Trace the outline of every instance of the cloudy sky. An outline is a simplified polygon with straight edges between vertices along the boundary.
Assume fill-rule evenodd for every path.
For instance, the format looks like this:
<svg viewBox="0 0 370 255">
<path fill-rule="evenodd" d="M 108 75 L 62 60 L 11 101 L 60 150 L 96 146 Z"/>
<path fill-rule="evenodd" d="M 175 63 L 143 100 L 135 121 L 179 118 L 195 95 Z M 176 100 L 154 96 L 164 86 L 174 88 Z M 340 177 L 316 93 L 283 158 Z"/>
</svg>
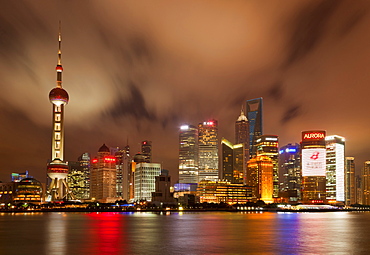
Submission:
<svg viewBox="0 0 370 255">
<path fill-rule="evenodd" d="M 65 111 L 65 159 L 74 161 L 82 152 L 89 152 L 94 156 L 103 142 L 112 147 L 130 145 L 134 154 L 138 151 L 140 140 L 153 140 L 153 159 L 161 163 L 177 180 L 178 128 L 183 123 L 196 124 L 211 118 L 219 120 L 219 136 L 234 141 L 234 123 L 247 99 L 264 97 L 264 133 L 280 135 L 280 145 L 299 142 L 302 130 L 325 129 L 328 135 L 336 134 L 346 137 L 346 155 L 356 157 L 357 171 L 370 156 L 370 96 L 370 2 L 365 0 L 349 1 L 330 0 L 240 1 L 215 0 L 211 1 L 188 0 L 184 1 L 160 0 L 156 1 L 80 0 L 76 1 L 0 0 L 0 180 L 9 182 L 11 171 L 22 172 L 27 170 L 39 180 L 45 181 L 47 161 L 51 158 L 51 106 L 47 94 L 55 86 L 58 40 L 58 22 L 62 20 L 62 43 L 63 85 L 71 97 Z"/>
</svg>

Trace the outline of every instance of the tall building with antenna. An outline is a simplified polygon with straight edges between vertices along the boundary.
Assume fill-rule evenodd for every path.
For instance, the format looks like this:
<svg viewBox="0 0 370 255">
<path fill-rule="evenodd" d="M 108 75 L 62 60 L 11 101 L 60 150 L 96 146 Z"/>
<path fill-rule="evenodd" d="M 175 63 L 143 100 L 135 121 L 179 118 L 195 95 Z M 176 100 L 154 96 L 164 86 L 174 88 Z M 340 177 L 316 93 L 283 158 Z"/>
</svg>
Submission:
<svg viewBox="0 0 370 255">
<path fill-rule="evenodd" d="M 240 115 L 235 123 L 235 143 L 238 144 L 243 144 L 244 152 L 244 156 L 243 163 L 244 161 L 243 170 L 243 176 L 244 180 L 243 182 L 245 185 L 246 181 L 246 175 L 247 163 L 249 159 L 250 141 L 249 142 L 250 137 L 249 132 L 249 122 L 246 116 L 245 116 L 243 107 L 242 107 Z"/>
<path fill-rule="evenodd" d="M 61 26 L 59 26 L 59 40 L 58 59 L 56 68 L 57 76 L 56 87 L 51 90 L 49 94 L 49 98 L 53 108 L 52 114 L 53 114 L 52 148 L 52 160 L 47 167 L 47 174 L 51 181 L 46 194 L 46 201 L 66 200 L 71 199 L 75 199 L 73 194 L 69 188 L 67 183 L 68 165 L 64 160 L 64 106 L 69 102 L 69 95 L 62 87 L 62 76 L 63 68 L 61 62 L 61 45 L 62 41 L 61 32 Z"/>
</svg>

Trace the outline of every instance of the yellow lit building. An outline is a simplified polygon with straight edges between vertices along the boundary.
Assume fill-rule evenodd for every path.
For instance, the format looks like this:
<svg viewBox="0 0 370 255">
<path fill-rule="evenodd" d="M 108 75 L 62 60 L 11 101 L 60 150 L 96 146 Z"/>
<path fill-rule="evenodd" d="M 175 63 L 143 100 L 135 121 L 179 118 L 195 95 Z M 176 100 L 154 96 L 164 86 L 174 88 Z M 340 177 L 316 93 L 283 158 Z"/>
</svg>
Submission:
<svg viewBox="0 0 370 255">
<path fill-rule="evenodd" d="M 365 205 L 370 205 L 370 161 L 366 161 L 365 163 L 364 161 L 364 165 L 362 169 L 362 204 Z"/>
<path fill-rule="evenodd" d="M 18 182 L 0 183 L 0 203 L 29 203 L 40 204 L 43 200 L 43 193 L 45 189 L 41 183 L 35 179 L 31 178 L 25 178 Z"/>
<path fill-rule="evenodd" d="M 221 141 L 222 155 L 222 168 L 221 173 L 222 179 L 230 182 L 236 184 L 244 184 L 244 163 L 245 155 L 244 144 L 233 144 L 226 139 L 224 137 Z"/>
<path fill-rule="evenodd" d="M 220 203 L 222 202 L 230 204 L 240 203 L 244 203 L 248 202 L 251 198 L 251 187 L 246 186 L 242 184 L 232 184 L 227 181 L 210 181 L 204 180 L 198 183 L 197 193 L 199 197 L 200 203 L 206 202 L 211 203 Z"/>
<path fill-rule="evenodd" d="M 253 196 L 255 200 L 262 200 L 266 203 L 273 203 L 273 163 L 270 157 L 264 156 L 257 156 L 253 158 L 248 162 L 247 173 L 247 185 L 252 187 L 253 192 Z"/>
</svg>

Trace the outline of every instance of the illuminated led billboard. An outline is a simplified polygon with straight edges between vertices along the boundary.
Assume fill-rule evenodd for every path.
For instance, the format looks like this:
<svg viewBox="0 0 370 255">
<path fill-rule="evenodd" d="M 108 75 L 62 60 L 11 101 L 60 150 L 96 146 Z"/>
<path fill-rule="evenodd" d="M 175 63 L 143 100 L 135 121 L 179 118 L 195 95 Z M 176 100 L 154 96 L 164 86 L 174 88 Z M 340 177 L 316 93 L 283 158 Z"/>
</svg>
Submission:
<svg viewBox="0 0 370 255">
<path fill-rule="evenodd" d="M 319 148 L 315 149 L 302 149 L 302 176 L 326 176 L 326 149 L 324 148 Z"/>
<path fill-rule="evenodd" d="M 302 134 L 302 141 L 309 140 L 321 140 L 325 139 L 326 133 L 326 131 L 303 131 Z"/>
</svg>

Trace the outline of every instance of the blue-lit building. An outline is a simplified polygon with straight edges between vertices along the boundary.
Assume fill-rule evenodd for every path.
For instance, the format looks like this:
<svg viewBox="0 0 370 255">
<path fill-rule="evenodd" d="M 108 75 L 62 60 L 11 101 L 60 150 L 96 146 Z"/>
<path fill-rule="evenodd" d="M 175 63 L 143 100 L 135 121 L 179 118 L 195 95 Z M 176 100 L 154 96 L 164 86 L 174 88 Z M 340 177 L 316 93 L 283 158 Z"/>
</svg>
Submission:
<svg viewBox="0 0 370 255">
<path fill-rule="evenodd" d="M 279 178 L 280 190 L 279 197 L 283 197 L 287 199 L 287 202 L 293 202 L 297 201 L 301 199 L 301 187 L 302 179 L 301 166 L 300 145 L 296 143 L 297 144 L 289 144 L 284 146 L 280 148 L 279 153 Z"/>
<path fill-rule="evenodd" d="M 256 156 L 256 146 L 255 146 L 257 138 L 263 134 L 262 112 L 263 100 L 262 98 L 257 98 L 255 99 L 247 100 L 246 103 L 247 114 L 247 118 L 249 122 L 249 138 L 250 148 L 249 155 L 250 153 L 250 158 Z"/>
<path fill-rule="evenodd" d="M 15 172 L 11 174 L 11 181 L 14 182 L 19 182 L 23 179 L 28 178 L 33 178 L 33 177 L 29 175 L 28 171 L 27 170 L 23 173 L 17 173 Z"/>
</svg>

